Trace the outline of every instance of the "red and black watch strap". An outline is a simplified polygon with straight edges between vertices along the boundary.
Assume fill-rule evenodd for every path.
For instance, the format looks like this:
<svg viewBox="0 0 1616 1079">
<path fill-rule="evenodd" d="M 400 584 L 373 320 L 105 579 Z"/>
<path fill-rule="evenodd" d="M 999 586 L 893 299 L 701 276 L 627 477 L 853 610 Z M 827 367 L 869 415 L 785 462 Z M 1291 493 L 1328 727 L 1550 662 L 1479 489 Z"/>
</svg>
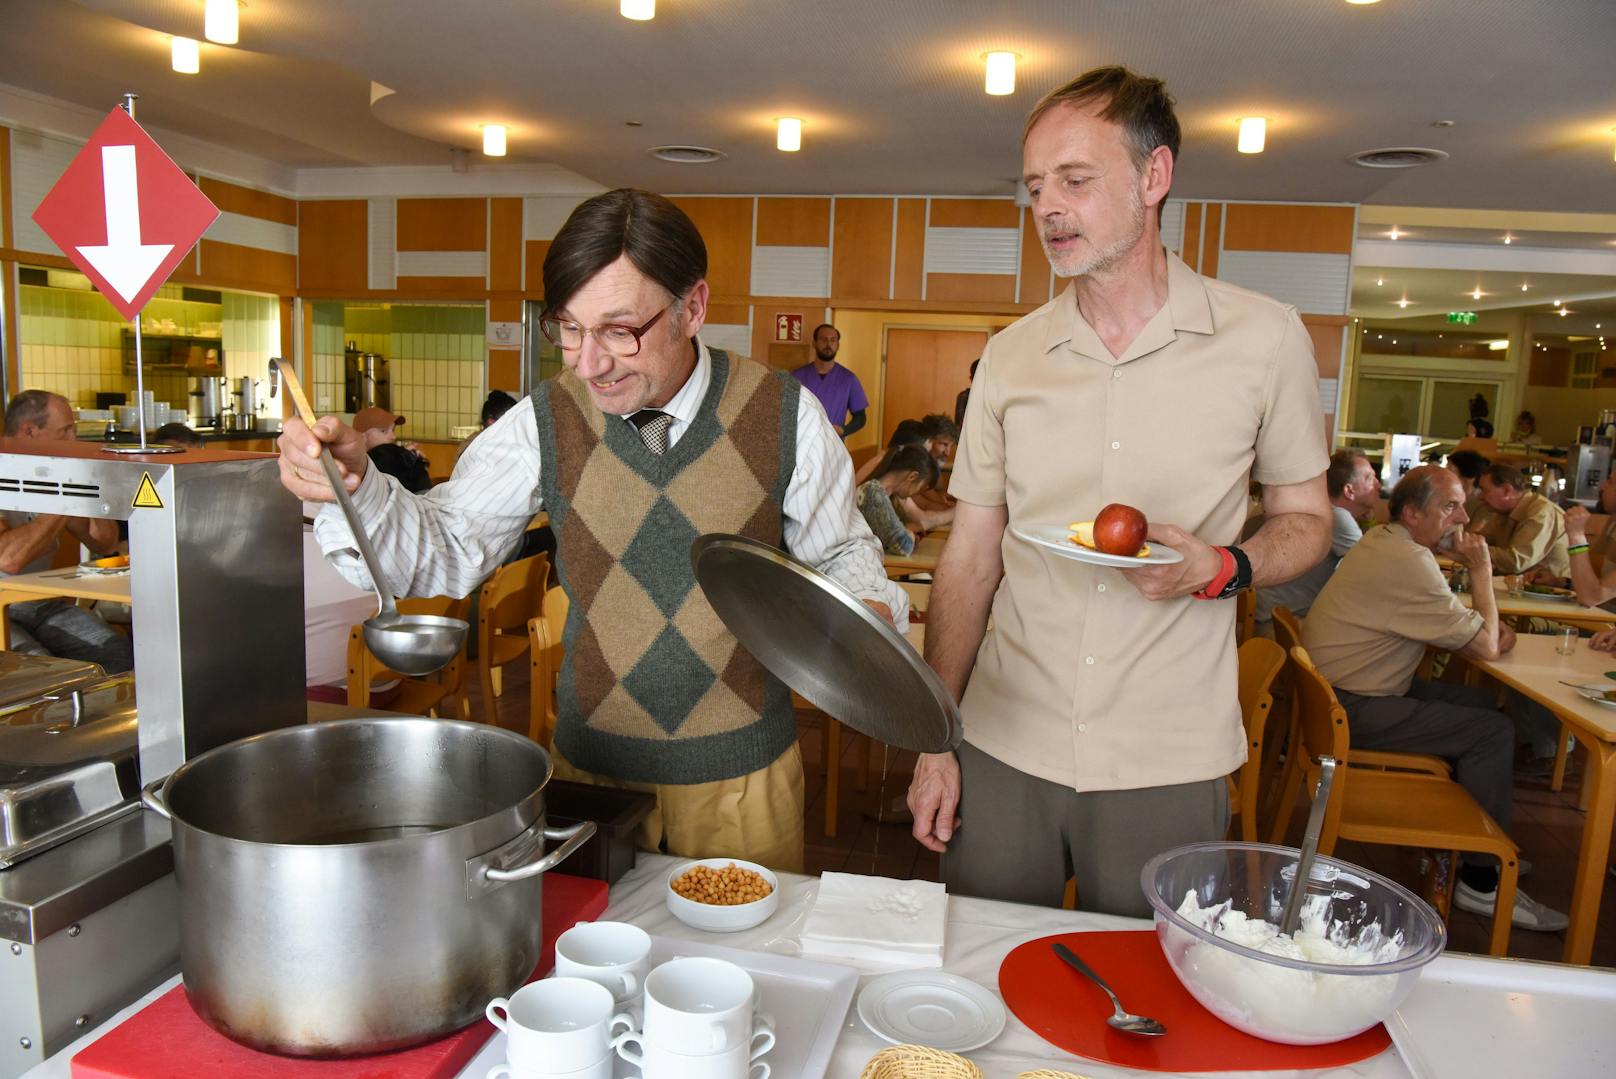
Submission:
<svg viewBox="0 0 1616 1079">
<path fill-rule="evenodd" d="M 1215 547 L 1214 550 L 1220 555 L 1220 566 L 1210 581 L 1200 590 L 1192 594 L 1193 598 L 1207 600 L 1219 598 L 1222 594 L 1224 588 L 1235 578 L 1237 567 L 1229 548 L 1225 547 Z"/>
<path fill-rule="evenodd" d="M 1207 600 L 1227 598 L 1252 587 L 1252 572 L 1250 562 L 1244 551 L 1236 545 L 1215 548 L 1223 559 L 1219 571 L 1203 589 L 1193 594 L 1194 598 Z"/>
</svg>

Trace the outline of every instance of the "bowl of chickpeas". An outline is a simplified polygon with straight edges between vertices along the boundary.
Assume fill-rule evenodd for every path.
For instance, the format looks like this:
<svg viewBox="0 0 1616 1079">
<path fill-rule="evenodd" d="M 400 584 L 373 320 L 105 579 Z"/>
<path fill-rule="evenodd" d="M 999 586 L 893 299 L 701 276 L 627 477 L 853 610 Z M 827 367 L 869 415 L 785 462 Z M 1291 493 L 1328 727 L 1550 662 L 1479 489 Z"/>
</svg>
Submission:
<svg viewBox="0 0 1616 1079">
<path fill-rule="evenodd" d="M 734 932 L 758 926 L 775 912 L 779 903 L 778 880 L 774 873 L 761 865 L 737 859 L 711 858 L 683 863 L 672 871 L 667 882 L 666 904 L 672 914 L 687 925 L 710 932 Z"/>
</svg>

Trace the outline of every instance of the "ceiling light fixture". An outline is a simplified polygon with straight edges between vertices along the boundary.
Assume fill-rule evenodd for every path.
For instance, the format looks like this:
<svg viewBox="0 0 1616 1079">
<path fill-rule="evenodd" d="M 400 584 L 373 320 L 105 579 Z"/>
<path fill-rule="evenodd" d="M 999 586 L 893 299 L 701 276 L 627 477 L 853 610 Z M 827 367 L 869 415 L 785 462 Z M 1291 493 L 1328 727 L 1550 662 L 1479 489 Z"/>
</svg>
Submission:
<svg viewBox="0 0 1616 1079">
<path fill-rule="evenodd" d="M 1377 287 L 1384 286 L 1384 281 L 1383 277 L 1377 277 L 1375 283 Z"/>
<path fill-rule="evenodd" d="M 1562 317 L 1566 317 L 1570 313 L 1568 308 L 1563 307 L 1559 309 L 1558 314 Z"/>
<path fill-rule="evenodd" d="M 1398 228 L 1394 225 L 1388 234 L 1388 238 L 1395 241 L 1401 238 L 1404 233 L 1400 232 Z"/>
<path fill-rule="evenodd" d="M 623 17 L 637 21 L 648 21 L 653 19 L 655 15 L 655 0 L 620 0 L 620 13 Z"/>
<path fill-rule="evenodd" d="M 1507 233 L 1503 239 L 1503 244 L 1508 245 L 1512 244 L 1513 238 L 1511 234 Z"/>
<path fill-rule="evenodd" d="M 1379 2 L 1379 0 L 1347 0 L 1347 3 L 1356 6 L 1367 6 Z"/>
<path fill-rule="evenodd" d="M 507 152 L 507 146 L 508 126 L 503 124 L 486 124 L 482 126 L 484 155 L 492 157 L 504 157 Z"/>
<path fill-rule="evenodd" d="M 237 0 L 206 0 L 204 15 L 204 35 L 207 40 L 224 45 L 235 45 L 239 39 L 239 14 Z"/>
<path fill-rule="evenodd" d="M 1476 300 L 1480 300 L 1485 295 L 1481 288 L 1478 285 L 1469 295 Z"/>
<path fill-rule="evenodd" d="M 1552 301 L 1553 306 L 1558 307 L 1562 306 L 1562 301 L 1557 298 Z"/>
<path fill-rule="evenodd" d="M 1527 283 L 1523 283 L 1520 287 L 1521 291 L 1524 292 L 1528 291 L 1529 287 Z"/>
<path fill-rule="evenodd" d="M 1493 340 L 1488 342 L 1487 346 L 1490 351 L 1502 351 L 1507 349 L 1509 344 L 1507 339 Z"/>
<path fill-rule="evenodd" d="M 1256 116 L 1240 118 L 1239 123 L 1237 145 L 1238 152 L 1246 154 L 1255 154 L 1263 152 L 1265 144 L 1266 118 Z"/>
<path fill-rule="evenodd" d="M 1412 302 L 1406 296 L 1397 301 L 1396 300 L 1396 305 L 1404 309 L 1411 305 Z"/>
<path fill-rule="evenodd" d="M 194 39 L 183 37 L 173 37 L 171 43 L 171 67 L 175 72 L 185 74 L 199 74 L 199 43 Z"/>
<path fill-rule="evenodd" d="M 803 121 L 799 118 L 789 117 L 783 117 L 777 119 L 777 149 L 786 152 L 795 152 L 800 150 L 801 146 Z"/>
<path fill-rule="evenodd" d="M 1017 53 L 1005 51 L 995 51 L 985 54 L 985 91 L 988 95 L 999 96 L 1014 94 Z"/>
</svg>

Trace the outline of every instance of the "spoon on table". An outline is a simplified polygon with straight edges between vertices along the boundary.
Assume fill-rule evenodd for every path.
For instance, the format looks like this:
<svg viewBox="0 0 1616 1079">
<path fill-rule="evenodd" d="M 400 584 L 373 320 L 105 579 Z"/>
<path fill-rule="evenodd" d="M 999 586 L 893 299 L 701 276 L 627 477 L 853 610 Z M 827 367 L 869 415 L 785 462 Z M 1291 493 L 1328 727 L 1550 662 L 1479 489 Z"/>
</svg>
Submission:
<svg viewBox="0 0 1616 1079">
<path fill-rule="evenodd" d="M 1312 803 L 1298 860 L 1295 866 L 1291 889 L 1284 906 L 1278 934 L 1289 937 L 1293 935 L 1298 927 L 1302 904 L 1307 891 L 1325 816 L 1337 763 L 1333 757 L 1325 756 L 1319 759 L 1321 767 L 1320 779 Z"/>
<path fill-rule="evenodd" d="M 1057 956 L 1091 980 L 1105 992 L 1114 1006 L 1114 1014 L 1105 1020 L 1112 1028 L 1127 1033 L 1145 1036 L 1159 1036 L 1166 1033 L 1165 1027 L 1155 1019 L 1130 1013 L 1125 1010 L 1116 995 L 1103 979 L 1074 953 L 1062 943 L 1056 941 L 1051 947 Z"/>
<path fill-rule="evenodd" d="M 372 578 L 379 605 L 377 614 L 363 623 L 365 643 L 380 662 L 395 672 L 410 676 L 428 675 L 445 667 L 463 647 L 470 625 L 463 620 L 439 616 L 399 614 L 393 595 L 384 587 L 379 562 L 328 448 L 322 445 L 320 459 L 336 500 L 352 532 L 355 544 Z M 277 358 L 272 360 L 300 417 L 311 429 L 317 419 L 292 366 Z"/>
</svg>

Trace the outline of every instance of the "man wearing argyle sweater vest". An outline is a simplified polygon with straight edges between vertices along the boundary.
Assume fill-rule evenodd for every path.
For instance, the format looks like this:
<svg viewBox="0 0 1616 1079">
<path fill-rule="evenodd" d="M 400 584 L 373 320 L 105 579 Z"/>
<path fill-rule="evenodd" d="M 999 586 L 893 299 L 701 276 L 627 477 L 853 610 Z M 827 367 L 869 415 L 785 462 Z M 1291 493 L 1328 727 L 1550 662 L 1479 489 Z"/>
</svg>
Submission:
<svg viewBox="0 0 1616 1079">
<path fill-rule="evenodd" d="M 780 373 L 700 342 L 708 301 L 705 245 L 690 219 L 671 202 L 648 192 L 619 189 L 581 203 L 552 242 L 543 268 L 547 305 L 540 331 L 561 350 L 567 370 L 539 388 L 469 446 L 449 482 L 416 497 L 366 465 L 351 430 L 330 417 L 310 429 L 289 421 L 281 440 L 283 483 L 301 498 L 330 501 L 317 458 L 320 441 L 338 458 L 391 585 L 403 595 L 466 594 L 497 566 L 537 510 L 548 509 L 557 538 L 560 578 L 570 600 L 554 750 L 556 776 L 650 790 L 658 804 L 639 834 L 642 845 L 680 855 L 741 857 L 788 871 L 802 867 L 803 775 L 789 693 L 730 636 L 694 582 L 690 543 L 704 532 L 737 532 L 784 548 L 833 578 L 902 628 L 908 617 L 903 592 L 885 578 L 878 546 L 855 505 L 850 462 L 819 403 Z M 327 509 L 315 526 L 329 559 L 357 584 L 369 582 L 341 517 Z"/>
</svg>

